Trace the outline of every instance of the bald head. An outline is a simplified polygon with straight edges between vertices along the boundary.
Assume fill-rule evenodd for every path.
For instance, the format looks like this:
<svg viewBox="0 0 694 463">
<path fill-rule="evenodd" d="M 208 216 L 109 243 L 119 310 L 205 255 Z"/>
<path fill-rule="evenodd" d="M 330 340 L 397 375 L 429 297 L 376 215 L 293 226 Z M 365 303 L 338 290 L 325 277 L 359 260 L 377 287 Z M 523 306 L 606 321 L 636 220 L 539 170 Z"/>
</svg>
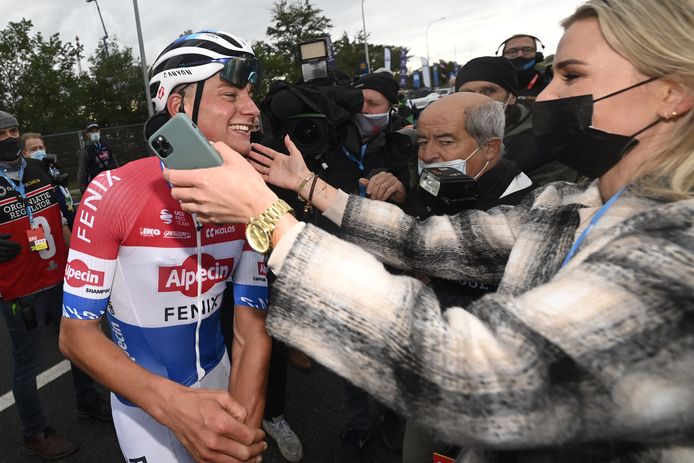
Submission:
<svg viewBox="0 0 694 463">
<path fill-rule="evenodd" d="M 461 92 L 448 95 L 430 104 L 420 115 L 419 122 L 444 118 L 450 118 L 458 120 L 463 123 L 465 115 L 465 111 L 469 108 L 477 107 L 493 101 L 489 97 L 479 94 L 467 92 Z"/>
<path fill-rule="evenodd" d="M 501 104 L 484 95 L 466 92 L 451 94 L 436 101 L 425 109 L 419 119 L 417 129 L 419 144 L 419 158 L 426 164 L 467 158 L 474 152 L 475 154 L 467 160 L 467 174 L 473 176 L 480 174 L 492 167 L 501 156 L 501 142 L 505 122 L 503 109 Z"/>
</svg>

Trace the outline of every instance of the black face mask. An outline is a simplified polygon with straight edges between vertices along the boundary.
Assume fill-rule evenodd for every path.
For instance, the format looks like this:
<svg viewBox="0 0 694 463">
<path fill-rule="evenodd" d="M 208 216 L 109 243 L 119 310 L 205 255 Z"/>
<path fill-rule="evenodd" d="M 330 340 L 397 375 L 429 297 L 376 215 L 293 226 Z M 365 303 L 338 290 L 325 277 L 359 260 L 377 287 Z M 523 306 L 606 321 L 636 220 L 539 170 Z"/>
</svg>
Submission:
<svg viewBox="0 0 694 463">
<path fill-rule="evenodd" d="M 548 158 L 557 160 L 563 164 L 592 179 L 600 177 L 620 161 L 623 156 L 638 144 L 636 136 L 660 122 L 660 118 L 632 135 L 628 136 L 610 133 L 591 127 L 594 103 L 653 81 L 656 78 L 651 78 L 600 98 L 594 101 L 592 95 L 587 95 L 535 102 L 532 109 L 532 130 L 539 147 Z"/>
<path fill-rule="evenodd" d="M 0 161 L 9 162 L 17 160 L 19 156 L 20 148 L 20 143 L 19 138 L 8 138 L 0 142 Z"/>
<path fill-rule="evenodd" d="M 510 60 L 514 68 L 518 72 L 523 71 L 532 70 L 536 63 L 536 57 L 517 57 Z"/>
</svg>

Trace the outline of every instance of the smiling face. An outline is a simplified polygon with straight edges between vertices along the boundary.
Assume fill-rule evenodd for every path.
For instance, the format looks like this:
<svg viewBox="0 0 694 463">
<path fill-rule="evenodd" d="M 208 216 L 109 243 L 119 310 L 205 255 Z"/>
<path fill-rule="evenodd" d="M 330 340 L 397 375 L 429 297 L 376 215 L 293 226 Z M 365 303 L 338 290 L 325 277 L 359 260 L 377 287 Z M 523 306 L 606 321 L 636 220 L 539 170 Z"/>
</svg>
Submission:
<svg viewBox="0 0 694 463">
<path fill-rule="evenodd" d="M 252 99 L 253 85 L 248 83 L 244 88 L 236 87 L 221 79 L 218 74 L 205 81 L 200 106 L 197 123 L 198 127 L 208 140 L 213 142 L 222 141 L 241 154 L 247 154 L 251 148 L 251 143 L 250 139 L 251 131 L 259 115 L 259 110 Z M 185 112 L 190 116 L 193 110 L 196 88 L 194 84 L 185 88 L 184 107 Z M 168 107 L 177 109 L 180 103 L 180 96 L 176 92 L 171 96 L 172 102 Z"/>
<path fill-rule="evenodd" d="M 596 19 L 590 18 L 574 22 L 567 29 L 559 44 L 553 65 L 555 76 L 549 85 L 538 97 L 536 101 L 543 101 L 590 94 L 596 99 L 646 80 L 648 76 L 640 72 L 626 59 L 609 46 L 603 36 Z M 594 103 L 592 125 L 600 130 L 625 135 L 630 135 L 637 132 L 658 118 L 656 109 L 658 105 L 655 89 L 660 84 L 657 80 Z"/>
</svg>

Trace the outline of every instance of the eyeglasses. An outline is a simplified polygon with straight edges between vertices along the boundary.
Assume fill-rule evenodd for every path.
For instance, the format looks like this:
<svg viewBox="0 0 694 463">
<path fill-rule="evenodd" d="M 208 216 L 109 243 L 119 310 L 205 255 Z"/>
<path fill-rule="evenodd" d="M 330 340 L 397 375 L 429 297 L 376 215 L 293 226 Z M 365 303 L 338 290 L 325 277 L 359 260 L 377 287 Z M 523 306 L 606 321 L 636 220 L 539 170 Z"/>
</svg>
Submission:
<svg viewBox="0 0 694 463">
<path fill-rule="evenodd" d="M 211 62 L 223 63 L 224 66 L 220 73 L 220 77 L 224 80 L 233 85 L 241 88 L 245 87 L 248 82 L 257 87 L 260 81 L 260 69 L 258 60 L 254 58 L 230 57 L 212 60 Z"/>
<path fill-rule="evenodd" d="M 503 51 L 503 55 L 509 57 L 518 56 L 516 55 L 530 56 L 536 54 L 536 49 L 533 47 L 517 47 L 519 48 L 513 47 L 515 48 L 509 48 Z"/>
</svg>

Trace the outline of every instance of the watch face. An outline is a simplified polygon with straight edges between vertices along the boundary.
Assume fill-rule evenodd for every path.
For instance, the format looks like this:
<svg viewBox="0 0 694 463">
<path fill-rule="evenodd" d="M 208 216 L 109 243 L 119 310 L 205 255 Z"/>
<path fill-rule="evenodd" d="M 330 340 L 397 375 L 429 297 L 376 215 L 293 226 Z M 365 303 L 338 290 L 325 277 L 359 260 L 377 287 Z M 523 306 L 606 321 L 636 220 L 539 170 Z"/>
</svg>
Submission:
<svg viewBox="0 0 694 463">
<path fill-rule="evenodd" d="M 270 234 L 252 221 L 246 226 L 246 238 L 250 246 L 257 252 L 264 254 L 270 249 Z"/>
</svg>

